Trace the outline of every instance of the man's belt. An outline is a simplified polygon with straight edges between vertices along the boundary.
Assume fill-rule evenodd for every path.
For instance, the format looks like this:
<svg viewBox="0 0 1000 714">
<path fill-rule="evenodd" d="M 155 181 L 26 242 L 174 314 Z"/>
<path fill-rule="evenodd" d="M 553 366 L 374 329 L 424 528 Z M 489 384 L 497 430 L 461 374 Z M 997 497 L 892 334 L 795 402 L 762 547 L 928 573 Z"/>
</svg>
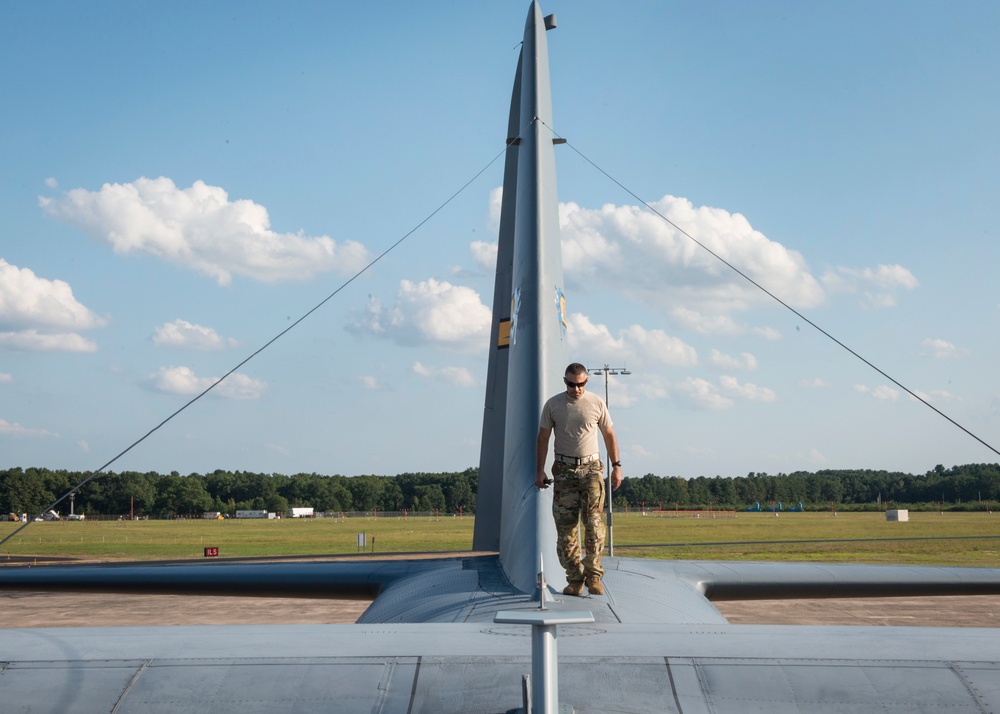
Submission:
<svg viewBox="0 0 1000 714">
<path fill-rule="evenodd" d="M 555 460 L 559 461 L 566 464 L 577 466 L 599 460 L 601 454 L 597 453 L 580 457 L 568 456 L 556 453 L 555 456 Z"/>
</svg>

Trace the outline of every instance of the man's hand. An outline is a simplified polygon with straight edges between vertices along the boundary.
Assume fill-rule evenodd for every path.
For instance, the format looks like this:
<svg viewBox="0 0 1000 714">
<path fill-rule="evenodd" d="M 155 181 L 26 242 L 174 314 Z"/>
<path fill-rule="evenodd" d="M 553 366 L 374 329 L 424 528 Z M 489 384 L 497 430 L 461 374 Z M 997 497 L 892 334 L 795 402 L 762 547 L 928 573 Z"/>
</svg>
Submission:
<svg viewBox="0 0 1000 714">
<path fill-rule="evenodd" d="M 536 447 L 536 477 L 535 484 L 538 489 L 546 489 L 551 482 L 548 478 L 544 467 L 546 459 L 551 432 L 551 428 L 540 427 L 537 438 Z"/>
<path fill-rule="evenodd" d="M 611 473 L 612 490 L 617 490 L 621 485 L 623 481 L 623 478 L 620 466 L 613 466 Z"/>
</svg>

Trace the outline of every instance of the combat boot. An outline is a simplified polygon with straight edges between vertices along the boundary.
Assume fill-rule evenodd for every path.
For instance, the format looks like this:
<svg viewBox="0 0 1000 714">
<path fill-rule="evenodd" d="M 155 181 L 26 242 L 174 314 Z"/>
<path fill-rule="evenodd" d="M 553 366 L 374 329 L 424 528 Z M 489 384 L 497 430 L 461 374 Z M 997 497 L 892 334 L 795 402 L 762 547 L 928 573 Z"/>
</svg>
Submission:
<svg viewBox="0 0 1000 714">
<path fill-rule="evenodd" d="M 563 590 L 563 594 L 577 597 L 582 596 L 584 588 L 584 580 L 578 581 L 569 581 L 567 585 Z"/>
<path fill-rule="evenodd" d="M 601 579 L 597 577 L 586 579 L 586 585 L 588 590 L 591 595 L 601 595 L 606 594 Z"/>
</svg>

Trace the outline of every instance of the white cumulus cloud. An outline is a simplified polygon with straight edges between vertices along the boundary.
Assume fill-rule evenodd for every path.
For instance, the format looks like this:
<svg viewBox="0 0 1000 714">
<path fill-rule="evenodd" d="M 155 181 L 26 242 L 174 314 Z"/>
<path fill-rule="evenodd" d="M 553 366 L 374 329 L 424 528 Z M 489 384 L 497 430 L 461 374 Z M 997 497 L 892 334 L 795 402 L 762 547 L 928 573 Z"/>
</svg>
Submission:
<svg viewBox="0 0 1000 714">
<path fill-rule="evenodd" d="M 492 189 L 489 195 L 489 219 L 492 226 L 499 227 L 503 195 L 503 189 L 501 185 Z"/>
<path fill-rule="evenodd" d="M 560 206 L 564 264 L 568 281 L 585 290 L 589 284 L 609 280 L 623 293 L 655 307 L 682 304 L 702 312 L 721 314 L 773 302 L 676 228 L 643 207 L 606 205 L 599 209 L 588 209 L 571 202 Z M 800 254 L 762 235 L 740 214 L 705 206 L 695 207 L 689 200 L 668 195 L 653 204 L 657 211 L 691 236 L 790 304 L 807 308 L 821 303 L 825 294 Z"/>
<path fill-rule="evenodd" d="M 943 402 L 955 402 L 962 401 L 961 397 L 945 390 L 932 390 L 929 392 L 924 392 L 920 390 L 914 390 L 915 394 L 928 403 Z M 911 400 L 915 400 L 911 395 Z"/>
<path fill-rule="evenodd" d="M 195 396 L 217 381 L 218 377 L 198 377 L 188 366 L 172 366 L 161 368 L 148 379 L 153 389 L 161 392 L 186 396 Z M 239 373 L 234 373 L 212 390 L 211 394 L 230 399 L 241 400 L 258 399 L 266 388 L 266 383 Z"/>
<path fill-rule="evenodd" d="M 680 381 L 670 382 L 654 377 L 645 379 L 639 389 L 647 399 L 670 401 L 689 409 L 718 411 L 732 409 L 737 401 L 754 402 L 773 402 L 777 400 L 777 395 L 773 390 L 750 383 L 741 383 L 733 376 L 722 376 L 715 382 L 696 376 L 689 376 Z"/>
<path fill-rule="evenodd" d="M 417 362 L 412 365 L 413 372 L 423 377 L 445 382 L 454 386 L 463 387 L 470 387 L 475 386 L 475 379 L 470 371 L 465 368 L 454 367 L 434 368 L 428 367 L 419 362 Z"/>
<path fill-rule="evenodd" d="M 616 355 L 616 358 L 631 365 L 664 365 L 682 367 L 697 364 L 697 351 L 682 340 L 659 329 L 648 329 L 636 323 L 619 331 L 615 338 L 607 326 L 592 322 L 588 316 L 578 313 L 571 313 L 568 317 L 567 343 L 575 353 L 586 355 Z"/>
<path fill-rule="evenodd" d="M 385 387 L 376 376 L 368 375 L 363 375 L 357 378 L 362 387 L 368 390 L 376 391 L 385 389 Z"/>
<path fill-rule="evenodd" d="M 707 314 L 685 307 L 675 307 L 669 310 L 670 317 L 677 325 L 697 333 L 707 335 L 730 336 L 755 335 L 769 341 L 781 340 L 781 334 L 775 329 L 768 327 L 754 327 L 735 321 L 731 316 L 722 314 Z"/>
<path fill-rule="evenodd" d="M 153 343 L 157 346 L 163 346 L 204 350 L 219 350 L 237 346 L 237 341 L 231 338 L 223 338 L 212 328 L 194 324 L 180 318 L 157 327 L 152 337 Z"/>
<path fill-rule="evenodd" d="M 919 283 L 909 270 L 895 263 L 866 268 L 843 267 L 826 271 L 820 279 L 812 273 L 802 254 L 763 235 L 741 214 L 707 206 L 696 206 L 684 198 L 667 195 L 651 205 L 670 222 L 642 206 L 607 204 L 596 210 L 571 202 L 559 205 L 563 262 L 567 284 L 577 291 L 610 290 L 655 309 L 665 310 L 678 325 L 704 334 L 725 335 L 754 334 L 771 341 L 782 338 L 775 328 L 745 325 L 732 316 L 755 307 L 778 307 L 778 303 L 718 259 L 720 257 L 789 305 L 800 309 L 816 307 L 825 301 L 828 293 L 858 293 L 866 307 L 889 307 L 895 304 L 901 291 L 917 288 Z M 474 260 L 482 269 L 495 266 L 497 243 L 478 241 L 469 246 Z M 491 218 L 497 218 L 502 190 L 491 194 Z"/>
<path fill-rule="evenodd" d="M 712 365 L 721 369 L 729 370 L 733 370 L 737 369 L 751 371 L 756 369 L 757 365 L 757 361 L 754 355 L 748 352 L 742 352 L 738 357 L 725 354 L 716 349 L 712 349 L 709 355 L 709 361 Z"/>
<path fill-rule="evenodd" d="M 470 245 L 470 251 L 474 260 L 480 268 L 488 272 L 494 272 L 496 268 L 498 249 L 498 242 L 473 241 Z"/>
<path fill-rule="evenodd" d="M 674 366 L 690 366 L 697 363 L 697 354 L 695 349 L 679 338 L 669 335 L 661 329 L 647 329 L 637 324 L 633 324 L 621 331 L 622 338 L 629 352 L 649 363 L 657 363 Z"/>
<path fill-rule="evenodd" d="M 808 462 L 815 465 L 819 465 L 826 464 L 828 461 L 827 457 L 820 451 L 814 447 L 810 449 L 805 457 Z"/>
<path fill-rule="evenodd" d="M 880 385 L 873 388 L 866 385 L 856 384 L 853 389 L 860 394 L 867 394 L 872 396 L 877 399 L 885 401 L 894 401 L 898 399 L 900 395 L 900 391 L 896 389 L 892 388 L 887 385 Z"/>
<path fill-rule="evenodd" d="M 720 376 L 719 381 L 720 390 L 727 395 L 742 399 L 749 401 L 760 402 L 773 402 L 777 400 L 777 396 L 775 392 L 769 388 L 763 387 L 750 383 L 740 383 L 734 376 Z"/>
<path fill-rule="evenodd" d="M 47 333 L 32 329 L 14 332 L 12 331 L 0 332 L 0 348 L 15 351 L 55 352 L 97 352 L 97 344 L 93 341 L 75 333 Z"/>
<path fill-rule="evenodd" d="M 476 351 L 488 346 L 492 310 L 483 304 L 478 293 L 470 288 L 432 279 L 421 282 L 401 281 L 394 305 L 386 308 L 375 298 L 370 299 L 366 311 L 349 327 L 353 332 L 383 336 L 399 344 L 408 346 L 433 344 L 463 351 Z"/>
<path fill-rule="evenodd" d="M 38 429 L 25 427 L 18 423 L 14 422 L 10 422 L 4 419 L 0 418 L 0 437 L 25 438 L 56 437 L 59 435 L 44 429 Z"/>
<path fill-rule="evenodd" d="M 604 355 L 609 354 L 622 355 L 625 348 L 623 339 L 614 337 L 606 325 L 592 322 L 589 317 L 580 313 L 570 313 L 567 317 L 567 337 L 570 348 L 576 352 L 582 354 Z"/>
<path fill-rule="evenodd" d="M 327 236 L 309 237 L 299 233 L 279 233 L 272 230 L 267 209 L 251 200 L 231 200 L 224 189 L 198 181 L 188 188 L 178 188 L 170 178 L 142 179 L 123 184 L 106 184 L 99 190 L 72 189 L 60 198 L 39 198 L 40 205 L 51 217 L 78 228 L 96 240 L 110 245 L 117 254 L 148 254 L 174 264 L 212 277 L 221 285 L 229 284 L 234 274 L 269 283 L 288 280 L 304 280 L 326 271 L 353 274 L 369 260 L 368 250 L 355 241 L 338 242 Z"/>
<path fill-rule="evenodd" d="M 868 307 L 879 308 L 893 307 L 897 304 L 899 292 L 903 290 L 911 290 L 919 287 L 919 282 L 909 270 L 897 264 L 893 265 L 880 264 L 874 269 L 868 268 L 860 269 L 841 267 L 824 273 L 822 280 L 825 287 L 832 292 L 851 293 L 860 293 L 862 304 Z"/>
<path fill-rule="evenodd" d="M 927 338 L 922 341 L 922 345 L 931 349 L 932 357 L 940 359 L 960 357 L 964 351 L 960 349 L 950 342 L 942 339 L 932 338 Z"/>
<path fill-rule="evenodd" d="M 680 403 L 696 409 L 717 410 L 731 409 L 734 404 L 732 399 L 720 393 L 718 386 L 702 378 L 694 377 L 689 377 L 675 385 L 669 390 L 672 398 Z"/>
<path fill-rule="evenodd" d="M 13 381 L 13 376 L 9 373 L 4 373 L 0 372 L 0 383 L 9 383 Z"/>
<path fill-rule="evenodd" d="M 28 268 L 20 268 L 0 258 L 0 347 L 13 350 L 91 352 L 98 348 L 94 342 L 82 336 L 77 332 L 103 326 L 106 321 L 77 301 L 69 284 L 61 280 L 51 280 L 40 277 Z"/>
</svg>

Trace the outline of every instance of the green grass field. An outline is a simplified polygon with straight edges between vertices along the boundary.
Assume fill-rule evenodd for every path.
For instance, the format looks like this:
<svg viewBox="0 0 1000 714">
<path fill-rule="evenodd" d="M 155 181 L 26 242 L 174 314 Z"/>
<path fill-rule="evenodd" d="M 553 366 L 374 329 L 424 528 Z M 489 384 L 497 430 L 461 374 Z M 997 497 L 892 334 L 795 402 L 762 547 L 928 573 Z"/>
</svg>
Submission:
<svg viewBox="0 0 1000 714">
<path fill-rule="evenodd" d="M 1000 566 L 1000 514 L 910 512 L 910 522 L 887 522 L 883 513 L 782 513 L 777 517 L 770 513 L 738 513 L 736 518 L 673 518 L 630 514 L 624 518 L 616 513 L 614 522 L 615 554 L 619 556 L 694 559 L 840 562 L 946 565 Z M 662 544 L 677 544 L 670 547 L 629 548 L 624 544 Z M 780 541 L 813 541 L 826 539 L 850 541 L 825 543 L 811 542 L 786 543 Z M 933 538 L 937 540 L 889 540 L 907 538 Z"/>
<path fill-rule="evenodd" d="M 736 518 L 674 518 L 616 513 L 614 519 L 615 555 L 658 558 L 924 564 L 1000 566 L 1000 516 L 983 513 L 911 513 L 908 523 L 887 523 L 881 513 L 832 514 L 828 513 L 783 513 L 777 518 L 767 513 L 739 513 Z M 471 544 L 474 519 L 443 516 L 438 521 L 431 518 L 325 519 L 245 520 L 111 521 L 34 523 L 0 548 L 0 560 L 7 557 L 62 557 L 94 560 L 202 559 L 205 547 L 218 547 L 220 557 L 357 554 L 357 534 L 367 533 L 367 554 L 374 553 L 469 550 Z M 18 528 L 18 523 L 0 523 L 0 538 Z M 810 543 L 802 541 L 843 538 L 852 542 Z M 867 540 L 863 539 L 940 538 L 936 540 Z M 661 547 L 627 547 L 668 544 Z"/>
</svg>

